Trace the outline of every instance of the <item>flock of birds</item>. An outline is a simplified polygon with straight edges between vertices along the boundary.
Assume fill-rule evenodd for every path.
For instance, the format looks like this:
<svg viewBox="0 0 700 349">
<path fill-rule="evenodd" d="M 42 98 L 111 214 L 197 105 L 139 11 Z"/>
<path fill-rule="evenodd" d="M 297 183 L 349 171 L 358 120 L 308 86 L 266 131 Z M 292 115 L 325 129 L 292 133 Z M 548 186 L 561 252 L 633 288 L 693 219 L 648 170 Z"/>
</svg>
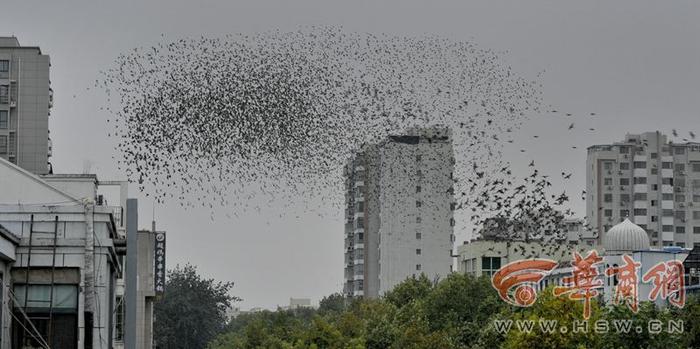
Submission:
<svg viewBox="0 0 700 349">
<path fill-rule="evenodd" d="M 105 71 L 96 84 L 106 92 L 115 137 L 119 138 L 120 157 L 117 161 L 133 183 L 159 201 L 175 200 L 185 207 L 222 205 L 235 214 L 256 205 L 304 202 L 344 209 L 343 166 L 366 144 L 376 143 L 411 128 L 439 125 L 452 129 L 455 164 L 453 187 L 456 209 L 467 214 L 476 233 L 495 217 L 505 218 L 506 226 L 498 229 L 506 234 L 519 234 L 524 225 L 532 237 L 565 234 L 565 217 L 573 214 L 567 193 L 552 194 L 552 181 L 531 163 L 532 174 L 520 179 L 502 157 L 503 146 L 514 142 L 514 134 L 530 116 L 546 112 L 571 117 L 571 113 L 542 109 L 541 83 L 518 76 L 497 53 L 470 43 L 429 36 L 407 37 L 355 33 L 332 27 L 310 27 L 291 32 L 272 31 L 251 35 L 229 35 L 224 37 L 183 39 L 135 49 L 118 57 L 113 67 Z M 563 180 L 569 180 L 572 173 L 562 172 Z"/>
<path fill-rule="evenodd" d="M 500 155 L 501 143 L 497 136 L 516 130 L 531 112 L 536 112 L 541 104 L 539 84 L 518 76 L 492 51 L 473 44 L 436 37 L 406 37 L 353 33 L 332 27 L 309 27 L 293 32 L 272 31 L 253 35 L 231 35 L 221 38 L 182 39 L 132 51 L 118 57 L 113 67 L 105 71 L 98 85 L 107 93 L 111 122 L 121 150 L 120 166 L 140 189 L 160 200 L 173 199 L 186 206 L 203 205 L 243 206 L 262 198 L 275 202 L 320 199 L 321 205 L 342 204 L 342 166 L 365 144 L 379 142 L 391 134 L 401 134 L 406 128 L 442 125 L 450 127 L 458 142 L 453 145 L 461 163 L 486 162 Z"/>
</svg>

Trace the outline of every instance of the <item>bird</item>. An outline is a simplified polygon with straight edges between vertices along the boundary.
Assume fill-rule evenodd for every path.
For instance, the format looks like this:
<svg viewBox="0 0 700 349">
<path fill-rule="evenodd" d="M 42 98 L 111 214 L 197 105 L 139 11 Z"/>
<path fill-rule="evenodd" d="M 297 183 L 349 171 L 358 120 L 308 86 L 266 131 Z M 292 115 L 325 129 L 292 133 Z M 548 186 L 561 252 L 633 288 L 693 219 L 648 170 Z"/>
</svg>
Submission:
<svg viewBox="0 0 700 349">
<path fill-rule="evenodd" d="M 568 130 L 572 130 L 574 127 L 574 123 L 571 123 L 568 128 Z"/>
</svg>

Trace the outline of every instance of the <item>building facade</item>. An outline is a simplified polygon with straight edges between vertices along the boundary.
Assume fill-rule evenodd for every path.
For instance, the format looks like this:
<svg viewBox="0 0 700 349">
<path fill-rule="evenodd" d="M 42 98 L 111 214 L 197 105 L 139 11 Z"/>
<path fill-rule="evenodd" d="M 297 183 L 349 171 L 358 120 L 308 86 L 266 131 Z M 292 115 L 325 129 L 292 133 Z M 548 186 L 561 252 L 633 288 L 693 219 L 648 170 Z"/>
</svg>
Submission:
<svg viewBox="0 0 700 349">
<path fill-rule="evenodd" d="M 48 120 L 53 101 L 53 92 L 50 87 L 50 80 L 49 73 L 50 63 L 49 56 L 42 53 L 39 47 L 31 46 L 21 46 L 16 37 L 0 37 L 0 157 L 6 159 L 35 174 L 46 174 L 50 172 L 49 158 L 51 154 L 51 142 L 49 138 Z"/>
<path fill-rule="evenodd" d="M 345 221 L 345 280 L 344 293 L 349 297 L 363 296 L 373 298 L 380 296 L 407 278 L 423 273 L 432 278 L 446 275 L 451 271 L 454 221 L 453 176 L 454 161 L 451 134 L 448 128 L 411 129 L 403 135 L 391 136 L 379 143 L 365 146 L 345 167 L 346 204 Z"/>
<path fill-rule="evenodd" d="M 0 310 L 0 349 L 41 348 L 152 348 L 152 308 L 153 278 L 153 234 L 144 231 L 137 236 L 141 243 L 127 245 L 123 199 L 109 205 L 103 195 L 98 194 L 100 183 L 95 175 L 52 175 L 38 176 L 0 158 L 0 297 L 3 301 Z M 131 278 L 140 282 L 125 282 L 126 268 L 131 262 L 124 257 L 129 249 L 135 252 L 138 276 Z M 135 305 L 135 320 L 131 330 L 125 317 L 125 303 Z M 127 338 L 132 338 L 137 345 L 129 346 L 124 344 Z M 128 298 L 130 288 L 134 290 L 132 298 Z"/>
<path fill-rule="evenodd" d="M 599 243 L 604 241 L 605 233 L 614 225 L 628 218 L 648 232 L 652 246 L 675 246 L 691 248 L 700 241 L 700 143 L 689 142 L 680 144 L 668 142 L 667 137 L 658 131 L 639 134 L 628 134 L 623 141 L 607 145 L 595 145 L 588 148 L 586 189 L 587 213 L 589 224 L 597 230 Z"/>
</svg>

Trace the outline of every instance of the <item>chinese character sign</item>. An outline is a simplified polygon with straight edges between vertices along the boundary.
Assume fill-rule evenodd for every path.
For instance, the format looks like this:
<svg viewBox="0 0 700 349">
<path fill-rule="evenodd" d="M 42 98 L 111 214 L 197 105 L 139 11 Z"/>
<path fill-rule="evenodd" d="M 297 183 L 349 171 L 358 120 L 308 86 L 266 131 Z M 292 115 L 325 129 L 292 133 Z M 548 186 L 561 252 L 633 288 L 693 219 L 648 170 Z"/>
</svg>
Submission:
<svg viewBox="0 0 700 349">
<path fill-rule="evenodd" d="M 584 319 L 590 318 L 590 299 L 597 296 L 599 292 L 595 289 L 603 286 L 602 280 L 598 279 L 598 272 L 596 265 L 602 261 L 602 257 L 598 256 L 597 251 L 593 250 L 583 259 L 578 252 L 574 252 L 574 259 L 572 263 L 573 267 L 573 272 L 572 276 L 564 278 L 565 286 L 558 286 L 554 288 L 554 295 L 557 296 L 564 294 L 568 294 L 569 298 L 573 300 L 584 299 Z"/>
<path fill-rule="evenodd" d="M 165 290 L 165 280 L 166 276 L 165 259 L 165 232 L 156 232 L 155 237 L 154 262 L 154 289 L 157 295 L 162 295 Z"/>
<path fill-rule="evenodd" d="M 602 276 L 615 277 L 612 299 L 614 304 L 624 304 L 635 313 L 638 312 L 640 275 L 641 263 L 636 261 L 630 256 L 625 254 L 621 256 L 622 262 L 620 266 L 615 265 L 604 269 L 604 276 L 599 271 L 598 266 L 604 259 L 593 249 L 584 258 L 579 252 L 573 252 L 572 273 L 563 279 L 564 285 L 554 287 L 553 292 L 554 296 L 567 295 L 570 300 L 584 300 L 584 318 L 589 320 L 591 313 L 591 299 L 597 297 L 603 287 Z M 557 262 L 545 259 L 531 259 L 511 262 L 496 272 L 492 279 L 492 285 L 498 292 L 501 299 L 512 305 L 523 307 L 531 306 L 536 300 L 535 286 L 557 267 Z M 649 283 L 654 286 L 648 296 L 648 300 L 654 301 L 659 297 L 680 308 L 684 307 L 685 301 L 684 266 L 681 261 L 675 260 L 659 262 L 645 272 L 641 278 L 641 283 Z"/>
<path fill-rule="evenodd" d="M 654 286 L 649 296 L 650 300 L 656 300 L 660 295 L 662 299 L 667 299 L 669 303 L 677 307 L 682 308 L 685 304 L 684 273 L 684 267 L 681 261 L 673 260 L 671 261 L 659 262 L 645 273 L 642 279 L 645 282 L 652 281 Z"/>
<path fill-rule="evenodd" d="M 633 258 L 627 255 L 623 255 L 622 257 L 624 264 L 618 267 L 608 267 L 605 272 L 607 276 L 615 276 L 617 281 L 614 292 L 613 303 L 616 304 L 626 304 L 635 314 L 638 310 L 638 280 L 637 271 L 642 264 L 634 261 Z"/>
<path fill-rule="evenodd" d="M 555 261 L 544 259 L 534 259 L 530 260 L 523 260 L 510 263 L 501 268 L 492 278 L 492 285 L 498 292 L 501 299 L 512 305 L 524 307 L 532 305 L 536 299 L 536 293 L 532 285 L 538 283 L 546 274 L 556 267 L 557 263 Z"/>
</svg>

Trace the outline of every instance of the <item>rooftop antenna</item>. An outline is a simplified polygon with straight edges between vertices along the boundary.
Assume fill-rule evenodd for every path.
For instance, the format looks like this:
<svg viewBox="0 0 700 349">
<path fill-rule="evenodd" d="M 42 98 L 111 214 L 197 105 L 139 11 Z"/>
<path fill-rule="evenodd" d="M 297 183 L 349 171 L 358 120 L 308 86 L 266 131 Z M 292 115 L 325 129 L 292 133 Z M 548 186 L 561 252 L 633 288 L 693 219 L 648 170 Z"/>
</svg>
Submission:
<svg viewBox="0 0 700 349">
<path fill-rule="evenodd" d="M 152 232 L 155 233 L 156 231 L 155 211 L 155 201 L 153 202 L 152 215 Z"/>
</svg>

